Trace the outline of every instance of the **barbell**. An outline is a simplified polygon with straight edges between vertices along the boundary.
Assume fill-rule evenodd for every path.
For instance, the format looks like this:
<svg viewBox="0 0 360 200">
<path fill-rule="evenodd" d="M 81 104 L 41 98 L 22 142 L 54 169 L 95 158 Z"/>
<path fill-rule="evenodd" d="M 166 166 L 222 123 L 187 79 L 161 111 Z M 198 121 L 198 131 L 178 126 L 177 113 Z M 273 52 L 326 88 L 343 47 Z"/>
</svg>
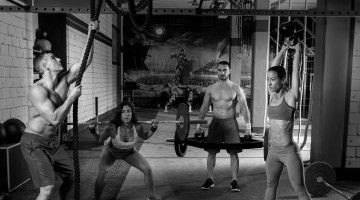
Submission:
<svg viewBox="0 0 360 200">
<path fill-rule="evenodd" d="M 157 123 L 175 123 L 176 125 L 176 130 L 175 134 L 180 141 L 185 141 L 187 137 L 188 137 L 190 124 L 207 124 L 207 120 L 199 120 L 201 119 L 195 120 L 190 120 L 189 117 L 189 113 L 187 105 L 185 103 L 181 103 L 178 107 L 176 116 L 176 120 L 157 121 L 159 122 Z M 89 130 L 92 132 L 96 132 L 96 129 L 97 125 L 102 124 L 106 124 L 110 122 L 111 121 L 89 121 L 91 122 L 82 123 L 78 123 L 88 125 Z M 153 121 L 149 120 L 146 120 L 142 121 L 137 121 L 140 123 L 150 123 Z M 72 125 L 75 123 L 62 123 L 65 125 Z"/>
<path fill-rule="evenodd" d="M 189 120 L 189 110 L 187 104 L 181 103 L 180 105 L 179 103 L 176 119 L 180 119 L 190 123 L 178 124 L 175 133 L 174 139 L 167 139 L 168 142 L 174 142 L 174 146 L 176 155 L 180 157 L 184 157 L 186 153 L 187 147 L 189 145 L 195 147 L 207 149 L 207 148 L 226 149 L 246 149 L 259 148 L 263 147 L 263 141 L 261 140 L 249 138 L 244 137 L 240 138 L 240 143 L 229 144 L 221 143 L 223 144 L 215 143 L 208 143 L 203 132 L 200 136 L 196 136 L 193 138 L 188 138 L 190 126 L 189 125 L 199 120 Z"/>
<path fill-rule="evenodd" d="M 91 126 L 89 125 L 92 125 L 107 124 L 111 122 L 109 121 L 93 121 L 91 122 L 79 123 L 79 124 Z M 182 120 L 163 120 L 161 121 L 157 121 L 157 123 L 172 123 L 179 124 L 186 123 Z M 207 124 L 207 121 L 205 120 L 191 120 L 190 119 L 189 124 Z M 141 120 L 137 122 L 140 123 L 151 124 L 152 122 L 151 120 L 141 121 Z M 69 123 L 62 123 L 65 125 L 73 125 L 75 124 L 71 122 Z"/>
<path fill-rule="evenodd" d="M 360 192 L 357 192 L 351 196 L 347 196 L 341 191 L 333 186 L 336 182 L 336 174 L 333 168 L 328 164 L 324 162 L 315 162 L 310 165 L 309 165 L 305 171 L 305 184 L 308 191 L 311 195 L 317 197 L 322 196 L 326 194 L 331 190 L 335 191 L 337 193 L 345 198 L 349 200 L 360 200 Z"/>
<path fill-rule="evenodd" d="M 192 138 L 188 138 L 190 128 L 190 124 L 207 124 L 207 120 L 199 120 L 201 119 L 194 120 L 190 120 L 189 114 L 189 110 L 188 105 L 184 103 L 180 103 L 177 109 L 176 120 L 158 121 L 158 123 L 175 123 L 176 127 L 174 139 L 168 140 L 168 142 L 174 142 L 174 146 L 176 155 L 180 157 L 184 157 L 186 153 L 187 147 L 188 145 L 201 148 L 205 148 L 238 149 L 242 149 L 259 148 L 263 147 L 263 141 L 255 139 L 251 139 L 241 138 L 242 143 L 236 144 L 225 144 L 207 143 L 204 136 Z M 96 129 L 98 124 L 105 124 L 111 121 L 102 121 L 100 122 L 95 121 L 91 122 L 84 123 L 82 124 L 87 124 L 89 129 L 91 133 L 97 133 Z M 137 121 L 140 123 L 152 123 L 148 120 L 146 121 Z M 74 123 L 64 123 L 68 125 L 72 125 Z"/>
</svg>

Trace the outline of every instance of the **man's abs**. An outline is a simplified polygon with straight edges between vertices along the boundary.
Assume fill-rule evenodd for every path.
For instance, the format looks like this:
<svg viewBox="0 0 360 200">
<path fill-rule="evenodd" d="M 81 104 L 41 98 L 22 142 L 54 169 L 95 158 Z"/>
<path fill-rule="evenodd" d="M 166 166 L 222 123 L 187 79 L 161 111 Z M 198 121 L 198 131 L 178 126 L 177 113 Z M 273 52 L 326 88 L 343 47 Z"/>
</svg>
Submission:
<svg viewBox="0 0 360 200">
<path fill-rule="evenodd" d="M 230 118 L 235 116 L 235 108 L 232 101 L 228 102 L 229 101 L 212 101 L 214 109 L 213 112 L 213 116 L 219 119 L 225 119 Z"/>
<path fill-rule="evenodd" d="M 214 86 L 211 92 L 211 101 L 213 105 L 214 109 L 213 111 L 214 117 L 221 119 L 223 119 L 230 118 L 234 116 L 236 112 L 235 111 L 234 99 L 236 98 L 236 92 L 230 87 L 223 88 Z"/>
<path fill-rule="evenodd" d="M 47 138 L 54 136 L 56 133 L 57 127 L 50 124 L 47 120 L 40 116 L 32 116 L 29 121 L 25 130 L 25 132 L 36 134 Z"/>
</svg>

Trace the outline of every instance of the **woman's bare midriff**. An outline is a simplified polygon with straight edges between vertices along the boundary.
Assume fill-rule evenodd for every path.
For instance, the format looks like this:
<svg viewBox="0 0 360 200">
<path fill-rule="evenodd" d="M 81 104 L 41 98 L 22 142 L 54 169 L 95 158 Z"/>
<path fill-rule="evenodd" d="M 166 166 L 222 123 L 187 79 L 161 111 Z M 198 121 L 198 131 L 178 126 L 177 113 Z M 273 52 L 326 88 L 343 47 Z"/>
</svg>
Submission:
<svg viewBox="0 0 360 200">
<path fill-rule="evenodd" d="M 292 132 L 293 134 L 293 121 L 278 120 L 274 119 L 270 119 L 269 122 L 270 127 L 269 130 L 269 143 L 274 145 L 277 146 L 286 146 L 291 144 L 294 142 L 293 139 Z"/>
</svg>

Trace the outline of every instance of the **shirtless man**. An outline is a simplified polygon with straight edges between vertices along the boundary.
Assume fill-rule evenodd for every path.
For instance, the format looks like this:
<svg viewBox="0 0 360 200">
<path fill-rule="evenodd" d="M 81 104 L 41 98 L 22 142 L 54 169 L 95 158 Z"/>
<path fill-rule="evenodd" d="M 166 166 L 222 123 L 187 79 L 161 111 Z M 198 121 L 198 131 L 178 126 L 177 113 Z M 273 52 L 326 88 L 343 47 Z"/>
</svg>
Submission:
<svg viewBox="0 0 360 200">
<path fill-rule="evenodd" d="M 28 123 L 21 140 L 21 147 L 23 155 L 28 165 L 32 180 L 35 188 L 41 188 L 37 200 L 49 199 L 55 184 L 55 173 L 59 175 L 63 180 L 63 184 L 59 187 L 58 199 L 73 199 L 72 192 L 73 188 L 74 172 L 72 160 L 66 153 L 62 147 L 55 144 L 55 139 L 58 127 L 68 114 L 73 103 L 81 94 L 81 86 L 76 86 L 71 92 L 69 96 L 67 96 L 70 84 L 75 81 L 81 67 L 81 63 L 77 63 L 71 66 L 69 70 L 62 74 L 63 68 L 59 58 L 55 57 L 52 53 L 44 53 L 34 59 L 34 67 L 43 77 L 33 85 L 29 90 L 28 99 L 35 109 L 30 114 Z M 98 22 L 94 21 L 89 23 L 87 43 L 89 41 L 90 30 L 98 30 Z M 91 51 L 87 63 L 87 67 L 91 63 L 93 51 Z"/>
<path fill-rule="evenodd" d="M 236 118 L 241 113 L 243 116 L 246 123 L 246 134 L 251 134 L 250 114 L 248 108 L 245 95 L 242 89 L 235 83 L 229 80 L 230 70 L 230 64 L 225 61 L 220 61 L 217 68 L 218 72 L 219 81 L 207 87 L 201 108 L 200 107 L 199 119 L 204 119 L 210 103 L 211 101 L 214 107 L 213 114 L 213 118 L 209 127 L 207 139 L 207 143 L 240 143 L 239 129 Z M 205 190 L 212 188 L 214 186 L 213 171 L 215 165 L 216 155 L 221 149 L 204 149 L 208 151 L 207 166 L 208 178 L 201 188 Z M 231 187 L 231 191 L 236 192 L 240 191 L 237 181 L 239 162 L 237 153 L 241 152 L 241 150 L 233 150 L 227 149 L 227 151 L 230 155 L 231 160 L 231 174 L 232 178 Z M 200 125 L 196 128 L 199 129 Z"/>
</svg>

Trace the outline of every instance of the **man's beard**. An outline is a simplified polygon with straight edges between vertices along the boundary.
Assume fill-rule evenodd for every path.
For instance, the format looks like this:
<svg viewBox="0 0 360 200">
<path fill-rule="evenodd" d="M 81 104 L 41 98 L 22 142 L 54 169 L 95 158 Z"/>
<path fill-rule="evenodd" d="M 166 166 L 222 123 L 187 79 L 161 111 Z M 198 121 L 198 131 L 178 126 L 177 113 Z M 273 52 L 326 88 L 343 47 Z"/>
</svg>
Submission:
<svg viewBox="0 0 360 200">
<path fill-rule="evenodd" d="M 218 78 L 222 81 L 223 81 L 227 80 L 228 76 L 223 75 L 219 75 Z"/>
</svg>

